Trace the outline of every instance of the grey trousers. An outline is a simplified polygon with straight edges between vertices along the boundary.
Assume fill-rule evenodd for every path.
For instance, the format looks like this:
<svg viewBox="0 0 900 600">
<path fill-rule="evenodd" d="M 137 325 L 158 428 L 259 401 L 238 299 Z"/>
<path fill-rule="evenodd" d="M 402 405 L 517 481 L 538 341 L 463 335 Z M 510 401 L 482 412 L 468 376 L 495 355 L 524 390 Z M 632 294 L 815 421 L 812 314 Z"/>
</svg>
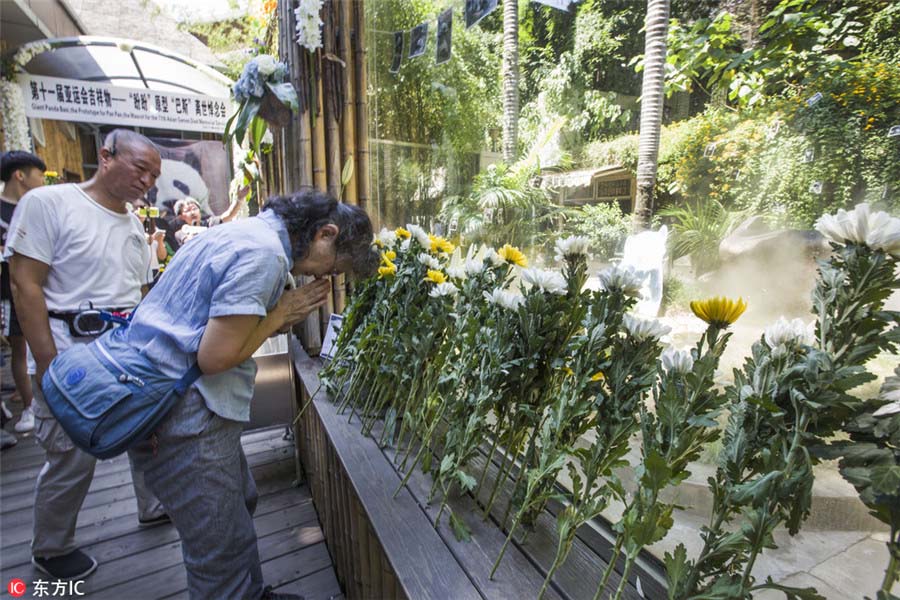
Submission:
<svg viewBox="0 0 900 600">
<path fill-rule="evenodd" d="M 35 487 L 32 550 L 32 555 L 46 558 L 64 555 L 76 549 L 75 532 L 78 514 L 92 482 L 97 459 L 77 448 L 53 416 L 46 404 L 36 378 L 32 377 L 34 397 L 33 408 L 35 419 L 34 435 L 45 451 L 45 462 L 37 478 Z M 133 483 L 137 500 L 139 520 L 150 520 L 166 512 L 162 505 L 145 484 L 143 473 L 131 465 Z"/>
<path fill-rule="evenodd" d="M 193 386 L 155 432 L 156 439 L 139 444 L 129 451 L 136 465 L 145 472 L 146 482 L 164 504 L 180 535 L 190 598 L 198 600 L 229 599 L 258 599 L 262 596 L 263 583 L 253 517 L 258 496 L 241 444 L 242 423 L 222 418 L 209 410 L 199 392 Z"/>
</svg>

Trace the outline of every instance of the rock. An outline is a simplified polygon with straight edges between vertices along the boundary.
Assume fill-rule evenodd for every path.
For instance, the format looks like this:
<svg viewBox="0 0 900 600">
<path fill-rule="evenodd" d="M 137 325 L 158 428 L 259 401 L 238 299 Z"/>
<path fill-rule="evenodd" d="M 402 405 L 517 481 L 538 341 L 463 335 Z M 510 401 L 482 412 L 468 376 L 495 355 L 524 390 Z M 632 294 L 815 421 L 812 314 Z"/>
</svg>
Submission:
<svg viewBox="0 0 900 600">
<path fill-rule="evenodd" d="M 719 245 L 719 255 L 723 263 L 739 260 L 748 256 L 765 259 L 773 258 L 784 253 L 790 256 L 805 257 L 811 260 L 826 255 L 830 249 L 823 235 L 815 231 L 789 230 L 771 230 L 762 217 L 754 216 L 744 221 L 727 236 Z"/>
</svg>

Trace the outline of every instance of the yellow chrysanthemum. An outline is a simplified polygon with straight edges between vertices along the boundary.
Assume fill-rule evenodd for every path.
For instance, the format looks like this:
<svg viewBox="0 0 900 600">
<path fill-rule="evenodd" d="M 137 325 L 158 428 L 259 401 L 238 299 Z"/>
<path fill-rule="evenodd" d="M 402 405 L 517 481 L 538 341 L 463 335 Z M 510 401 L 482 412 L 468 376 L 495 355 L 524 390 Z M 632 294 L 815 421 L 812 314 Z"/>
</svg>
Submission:
<svg viewBox="0 0 900 600">
<path fill-rule="evenodd" d="M 433 270 L 429 269 L 425 278 L 426 281 L 430 281 L 436 284 L 446 283 L 448 277 L 442 272 L 438 270 Z"/>
<path fill-rule="evenodd" d="M 519 249 L 508 244 L 506 244 L 496 252 L 500 257 L 507 262 L 522 267 L 527 267 L 527 259 L 523 253 Z"/>
<path fill-rule="evenodd" d="M 388 261 L 384 261 L 387 263 L 377 269 L 380 277 L 392 276 L 396 274 L 397 269 L 396 265 Z"/>
<path fill-rule="evenodd" d="M 384 245 L 382 241 L 376 238 L 373 243 L 379 249 L 384 247 Z"/>
<path fill-rule="evenodd" d="M 397 253 L 392 250 L 386 250 L 382 255 L 383 258 L 389 260 L 387 261 L 392 261 L 396 259 L 397 255 L 395 254 Z"/>
<path fill-rule="evenodd" d="M 43 176 L 50 178 L 58 178 L 59 176 L 58 172 L 54 171 L 45 171 Z"/>
<path fill-rule="evenodd" d="M 591 376 L 590 380 L 594 382 L 604 380 L 605 376 L 602 371 L 598 371 L 593 375 Z"/>
<path fill-rule="evenodd" d="M 570 367 L 566 366 L 561 368 L 561 370 L 567 374 L 565 375 L 571 376 L 575 373 L 574 372 Z"/>
<path fill-rule="evenodd" d="M 400 227 L 395 230 L 396 235 L 400 238 L 406 239 L 410 239 L 411 237 L 411 232 L 401 227 Z"/>
<path fill-rule="evenodd" d="M 442 237 L 436 236 L 429 234 L 429 238 L 431 241 L 430 251 L 436 253 L 444 253 L 448 254 L 452 253 L 455 247 L 451 242 Z"/>
<path fill-rule="evenodd" d="M 747 303 L 741 298 L 734 300 L 723 297 L 717 297 L 704 300 L 691 301 L 690 304 L 691 309 L 697 317 L 710 324 L 716 325 L 720 327 L 726 327 L 732 324 L 743 314 L 747 307 Z"/>
</svg>

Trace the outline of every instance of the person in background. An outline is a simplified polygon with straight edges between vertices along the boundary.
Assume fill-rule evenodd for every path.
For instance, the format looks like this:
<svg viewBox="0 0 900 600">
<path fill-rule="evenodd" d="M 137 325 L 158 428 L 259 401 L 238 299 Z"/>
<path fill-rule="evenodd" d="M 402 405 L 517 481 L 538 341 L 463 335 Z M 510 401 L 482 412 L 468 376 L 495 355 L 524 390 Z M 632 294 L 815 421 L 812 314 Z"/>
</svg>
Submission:
<svg viewBox="0 0 900 600">
<path fill-rule="evenodd" d="M 34 415 L 32 407 L 32 387 L 27 368 L 27 352 L 26 341 L 20 326 L 12 296 L 8 264 L 4 261 L 0 267 L 0 298 L 3 314 L 3 334 L 9 341 L 12 353 L 11 364 L 16 390 L 24 405 L 24 409 L 19 420 L 14 427 L 15 431 L 22 433 L 31 431 L 34 427 Z M 5 250 L 7 233 L 20 199 L 29 191 L 43 185 L 46 165 L 39 157 L 29 152 L 21 151 L 9 151 L 0 155 L 0 179 L 5 183 L 0 199 L 0 255 Z"/>
<path fill-rule="evenodd" d="M 138 218 L 144 228 L 150 248 L 150 254 L 151 260 L 150 265 L 154 280 L 165 267 L 174 252 L 165 240 L 167 231 L 161 224 L 160 219 L 148 213 L 151 209 L 145 199 L 140 199 L 132 204 L 133 212 Z"/>
<path fill-rule="evenodd" d="M 144 471 L 147 483 L 164 503 L 180 535 L 190 599 L 219 599 L 298 598 L 287 594 L 277 594 L 264 585 L 253 518 L 258 493 L 241 445 L 241 433 L 249 418 L 257 366 L 251 357 L 266 339 L 301 321 L 325 302 L 332 286 L 329 275 L 346 272 L 367 275 L 377 269 L 378 255 L 372 248 L 372 224 L 364 211 L 315 191 L 271 198 L 259 216 L 213 228 L 178 250 L 157 285 L 149 292 L 127 328 L 118 329 L 104 339 L 104 346 L 112 358 L 140 355 L 167 375 L 178 379 L 197 363 L 203 374 L 157 428 L 154 441 L 141 442 L 129 451 L 137 467 Z M 292 290 L 284 291 L 294 275 L 316 276 L 316 281 Z"/>
<path fill-rule="evenodd" d="M 53 416 L 42 397 L 39 381 L 55 356 L 73 344 L 90 342 L 94 337 L 77 328 L 79 313 L 89 307 L 127 313 L 137 305 L 150 282 L 149 251 L 144 230 L 135 216 L 127 211 L 126 203 L 139 199 L 153 186 L 159 174 L 161 158 L 151 140 L 130 130 L 118 129 L 109 133 L 99 154 L 99 169 L 86 183 L 46 186 L 31 190 L 22 197 L 11 224 L 4 254 L 10 264 L 11 284 L 21 327 L 34 359 L 33 372 L 35 436 L 45 452 L 45 463 L 36 480 L 33 512 L 32 564 L 40 571 L 56 579 L 84 579 L 97 568 L 97 561 L 77 548 L 75 533 L 78 515 L 93 478 L 96 458 L 78 449 Z M 139 526 L 153 526 L 170 520 L 160 502 L 145 487 L 143 473 L 131 466 L 137 502 Z"/>
<path fill-rule="evenodd" d="M 205 227 L 213 227 L 233 220 L 240 213 L 241 205 L 241 198 L 233 199 L 226 211 L 220 215 L 207 216 L 202 214 L 200 204 L 196 199 L 188 195 L 175 203 L 173 208 L 174 216 L 171 220 L 167 236 L 167 240 L 175 251 L 182 245 L 197 235 L 197 229 L 192 228 Z M 181 231 L 186 225 L 193 229 L 186 231 Z"/>
</svg>

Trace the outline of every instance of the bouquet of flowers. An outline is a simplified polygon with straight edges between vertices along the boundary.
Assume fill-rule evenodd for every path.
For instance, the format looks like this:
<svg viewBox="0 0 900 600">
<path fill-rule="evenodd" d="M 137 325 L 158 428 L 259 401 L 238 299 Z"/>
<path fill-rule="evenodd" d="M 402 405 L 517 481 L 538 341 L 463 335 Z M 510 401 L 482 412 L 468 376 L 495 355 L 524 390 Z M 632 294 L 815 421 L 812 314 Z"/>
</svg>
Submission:
<svg viewBox="0 0 900 600">
<path fill-rule="evenodd" d="M 289 79 L 287 65 L 266 54 L 255 55 L 246 65 L 240 77 L 231 89 L 234 100 L 240 104 L 239 108 L 226 124 L 224 137 L 236 139 L 237 143 L 241 144 L 249 130 L 251 147 L 257 155 L 269 125 L 284 127 L 289 122 L 292 112 L 297 112 L 299 104 L 296 91 Z"/>
</svg>

